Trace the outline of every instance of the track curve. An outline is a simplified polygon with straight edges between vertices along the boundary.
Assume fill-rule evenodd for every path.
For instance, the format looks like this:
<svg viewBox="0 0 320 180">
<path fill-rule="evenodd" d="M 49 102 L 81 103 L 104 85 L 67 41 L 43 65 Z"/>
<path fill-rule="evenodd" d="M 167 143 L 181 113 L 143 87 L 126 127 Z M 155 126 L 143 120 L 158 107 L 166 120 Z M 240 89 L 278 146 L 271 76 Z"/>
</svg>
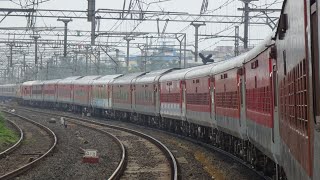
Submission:
<svg viewBox="0 0 320 180">
<path fill-rule="evenodd" d="M 162 143 L 156 139 L 146 134 L 130 129 L 118 126 L 105 124 L 90 120 L 82 118 L 65 115 L 63 115 L 63 117 L 68 118 L 67 121 L 73 120 L 74 122 L 79 121 L 80 121 L 91 124 L 94 126 L 100 126 L 125 132 L 141 137 L 150 141 L 151 142 L 161 150 L 167 159 L 169 163 L 171 173 L 170 174 L 170 179 L 175 180 L 179 179 L 178 178 L 178 165 L 176 160 L 172 152 Z M 123 155 L 121 159 L 125 158 L 126 160 L 125 161 L 121 161 L 116 169 L 112 175 L 107 179 L 119 179 L 125 172 L 124 164 L 128 163 L 127 155 Z M 20 108 L 27 111 L 39 113 L 49 115 L 58 116 L 62 116 L 61 114 L 58 114 L 50 112 L 44 112 L 32 109 L 27 108 L 19 107 Z M 100 131 L 105 131 L 107 130 L 103 129 Z M 112 132 L 110 136 L 114 136 Z M 120 138 L 115 137 L 118 139 Z M 96 127 L 91 127 L 94 128 Z"/>
<path fill-rule="evenodd" d="M 51 144 L 49 149 L 43 154 L 38 158 L 32 161 L 7 173 L 1 176 L 0 175 L 0 179 L 6 180 L 7 179 L 11 179 L 20 175 L 37 164 L 47 156 L 53 151 L 57 144 L 57 137 L 55 133 L 50 129 L 49 128 L 38 123 L 30 119 L 13 113 L 6 111 L 1 111 L 12 116 L 14 116 L 24 120 L 42 129 L 48 133 L 48 134 L 53 140 Z"/>
</svg>

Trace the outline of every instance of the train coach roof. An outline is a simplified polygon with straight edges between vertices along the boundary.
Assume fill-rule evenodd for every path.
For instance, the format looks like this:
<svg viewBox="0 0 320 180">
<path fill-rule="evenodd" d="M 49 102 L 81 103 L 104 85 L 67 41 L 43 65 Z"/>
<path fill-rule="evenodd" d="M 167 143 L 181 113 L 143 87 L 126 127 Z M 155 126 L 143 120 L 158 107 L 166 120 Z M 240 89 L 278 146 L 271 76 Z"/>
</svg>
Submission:
<svg viewBox="0 0 320 180">
<path fill-rule="evenodd" d="M 0 87 L 15 87 L 19 85 L 17 84 L 4 84 L 0 85 Z"/>
<path fill-rule="evenodd" d="M 43 82 L 45 84 L 43 85 L 56 84 L 60 81 L 62 80 L 60 79 L 56 79 L 52 80 L 48 80 Z"/>
<path fill-rule="evenodd" d="M 215 75 L 232 69 L 237 68 L 242 66 L 244 62 L 247 55 L 247 53 L 245 53 L 235 57 L 228 60 L 226 60 L 220 63 L 216 66 L 214 66 L 211 70 L 211 74 Z"/>
<path fill-rule="evenodd" d="M 164 75 L 160 78 L 160 82 L 162 82 L 174 80 L 180 80 L 185 79 L 185 75 L 189 72 L 194 70 L 201 69 L 205 67 L 205 65 L 201 65 L 203 66 L 198 66 L 184 69 L 173 71 Z"/>
<path fill-rule="evenodd" d="M 58 84 L 69 84 L 73 82 L 73 81 L 78 79 L 82 77 L 83 76 L 71 76 L 73 77 L 68 77 L 59 81 Z"/>
<path fill-rule="evenodd" d="M 36 83 L 38 81 L 29 81 L 22 83 L 22 86 L 30 86 Z"/>
<path fill-rule="evenodd" d="M 77 79 L 72 82 L 73 84 L 82 85 L 86 85 L 93 82 L 95 80 L 99 78 L 100 77 L 102 76 L 84 76 L 84 77 Z"/>
<path fill-rule="evenodd" d="M 178 69 L 174 68 L 171 68 L 169 69 L 165 69 L 154 71 L 152 71 L 144 75 L 137 78 L 135 82 L 138 84 L 151 83 L 152 83 L 159 80 L 161 76 L 167 73 L 171 72 Z"/>
<path fill-rule="evenodd" d="M 36 81 L 31 85 L 35 86 L 33 85 L 43 85 L 44 83 L 44 81 Z"/>
<path fill-rule="evenodd" d="M 200 67 L 187 72 L 185 76 L 185 79 L 190 79 L 198 77 L 202 77 L 211 75 L 211 71 L 213 67 L 219 64 L 221 64 L 221 62 L 216 63 L 207 65 L 201 66 Z"/>
<path fill-rule="evenodd" d="M 138 73 L 132 73 L 124 75 L 114 80 L 113 84 L 131 84 L 132 80 L 136 78 L 145 74 L 147 73 L 143 72 L 140 72 Z"/>
<path fill-rule="evenodd" d="M 121 74 L 118 74 L 114 75 L 108 75 L 101 77 L 100 78 L 93 81 L 93 84 L 97 85 L 98 84 L 104 84 L 112 82 L 113 80 L 123 75 Z"/>
<path fill-rule="evenodd" d="M 246 58 L 245 57 L 245 62 L 247 62 L 255 58 L 261 53 L 265 51 L 267 49 L 273 44 L 274 44 L 274 41 L 272 39 L 275 33 L 274 32 L 272 33 L 265 38 L 261 43 L 248 52 Z"/>
</svg>

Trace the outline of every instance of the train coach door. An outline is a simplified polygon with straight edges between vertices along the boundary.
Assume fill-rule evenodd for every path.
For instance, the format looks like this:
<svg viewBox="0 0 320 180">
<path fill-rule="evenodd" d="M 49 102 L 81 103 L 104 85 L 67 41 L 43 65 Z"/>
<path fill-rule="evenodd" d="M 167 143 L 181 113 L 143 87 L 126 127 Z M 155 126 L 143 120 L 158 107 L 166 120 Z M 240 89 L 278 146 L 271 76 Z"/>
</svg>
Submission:
<svg viewBox="0 0 320 180">
<path fill-rule="evenodd" d="M 315 1 L 311 6 L 311 26 L 312 24 L 311 44 L 312 50 L 311 48 L 312 54 L 313 76 L 313 80 L 314 98 L 315 105 L 314 112 L 316 123 L 318 126 L 317 130 L 320 132 L 320 95 L 319 91 L 320 85 L 320 74 L 319 70 L 320 70 L 319 50 L 319 24 L 319 20 L 317 10 L 318 12 L 317 4 Z M 320 6 L 319 4 L 318 7 Z"/>
<path fill-rule="evenodd" d="M 318 171 L 318 170 L 320 166 L 320 89 L 320 71 L 319 48 L 319 41 L 320 43 L 319 34 L 320 16 L 319 12 L 320 6 L 319 0 L 315 1 L 316 0 L 311 0 L 311 40 L 312 72 L 313 90 L 314 112 L 315 128 L 313 129 L 310 128 L 310 131 L 314 132 L 314 142 L 310 143 L 314 143 L 313 151 L 313 170 L 314 168 L 313 175 L 315 177 L 320 177 L 320 171 Z"/>
<path fill-rule="evenodd" d="M 181 89 L 181 115 L 183 118 L 186 117 L 186 82 L 184 81 L 179 82 L 181 83 L 181 87 L 180 85 Z"/>
<path fill-rule="evenodd" d="M 281 155 L 280 154 L 280 137 L 279 120 L 278 101 L 278 95 L 279 97 L 278 88 L 278 79 L 276 55 L 276 51 L 277 51 L 275 46 L 274 46 L 272 47 L 271 47 L 269 63 L 270 68 L 270 80 L 272 91 L 272 100 L 273 104 L 272 111 L 273 109 L 272 116 L 273 121 L 272 136 L 272 140 L 273 146 L 272 144 L 273 153 L 277 156 Z M 275 157 L 278 159 L 279 159 L 279 157 Z"/>
<path fill-rule="evenodd" d="M 246 98 L 246 94 L 245 77 L 245 68 L 243 67 L 241 67 L 237 69 L 238 82 L 239 100 L 238 100 L 240 111 L 240 119 L 239 123 L 241 132 L 242 135 L 247 134 L 246 116 L 246 101 L 245 103 Z"/>
<path fill-rule="evenodd" d="M 211 97 L 210 102 L 210 117 L 213 122 L 214 125 L 218 124 L 216 123 L 215 114 L 215 100 L 214 96 L 215 92 L 214 93 L 215 87 L 215 81 L 214 77 L 210 77 L 210 99 Z"/>
</svg>

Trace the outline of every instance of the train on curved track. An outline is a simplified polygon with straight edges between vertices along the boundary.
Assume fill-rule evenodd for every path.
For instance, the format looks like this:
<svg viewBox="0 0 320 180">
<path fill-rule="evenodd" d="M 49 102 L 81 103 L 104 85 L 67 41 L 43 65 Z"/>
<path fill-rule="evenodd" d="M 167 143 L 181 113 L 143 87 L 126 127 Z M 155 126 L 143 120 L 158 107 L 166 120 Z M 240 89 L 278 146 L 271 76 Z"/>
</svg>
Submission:
<svg viewBox="0 0 320 180">
<path fill-rule="evenodd" d="M 20 84 L 0 85 L 0 96 L 7 98 L 16 98 L 25 104 L 60 108 L 83 112 L 84 108 L 89 113 L 133 122 L 168 130 L 177 133 L 196 138 L 219 147 L 245 160 L 253 166 L 267 175 L 276 179 L 320 180 L 320 75 L 318 27 L 319 23 L 318 13 L 320 5 L 314 0 L 300 0 L 292 1 L 284 0 L 282 11 L 277 30 L 259 45 L 247 53 L 226 61 L 185 69 L 170 69 L 121 75 L 117 75 L 74 77 L 45 81 L 31 81 Z"/>
</svg>

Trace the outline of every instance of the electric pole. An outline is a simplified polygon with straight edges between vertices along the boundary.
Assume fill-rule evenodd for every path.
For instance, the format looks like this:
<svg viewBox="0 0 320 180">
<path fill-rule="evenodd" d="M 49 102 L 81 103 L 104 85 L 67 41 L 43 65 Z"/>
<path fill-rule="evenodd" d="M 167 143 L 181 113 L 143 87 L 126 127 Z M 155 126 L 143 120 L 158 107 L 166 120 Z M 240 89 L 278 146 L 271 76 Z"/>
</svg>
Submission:
<svg viewBox="0 0 320 180">
<path fill-rule="evenodd" d="M 235 26 L 235 47 L 234 52 L 235 56 L 238 56 L 239 54 L 239 26 Z"/>
<path fill-rule="evenodd" d="M 87 14 L 88 14 L 87 18 L 88 22 L 91 22 L 91 45 L 95 45 L 95 28 L 96 24 L 95 11 L 95 0 L 88 0 L 88 10 Z"/>
<path fill-rule="evenodd" d="M 198 40 L 199 42 L 198 37 L 199 32 L 198 31 L 200 26 L 204 26 L 206 25 L 205 22 L 192 22 L 191 25 L 195 27 L 195 62 L 198 62 L 198 47 L 199 49 L 198 44 Z"/>
<path fill-rule="evenodd" d="M 127 70 L 126 70 L 128 74 L 129 70 L 129 63 L 130 53 L 129 55 L 130 51 L 130 41 L 135 39 L 131 37 L 126 37 L 123 39 L 127 41 L 127 51 L 126 66 Z"/>
<path fill-rule="evenodd" d="M 244 49 L 246 49 L 248 48 L 249 40 L 249 25 L 255 23 L 250 23 L 250 19 L 253 18 L 249 16 L 249 13 L 252 12 L 261 12 L 266 15 L 267 20 L 269 20 L 265 23 L 273 30 L 276 25 L 276 23 L 268 16 L 266 12 L 279 12 L 282 10 L 280 9 L 262 9 L 250 8 L 249 5 L 252 1 L 260 1 L 258 0 L 239 0 L 241 1 L 245 4 L 244 8 L 238 8 L 238 10 L 243 11 L 244 11 L 244 35 L 243 39 L 244 45 Z M 274 26 L 270 25 L 273 24 Z"/>
<path fill-rule="evenodd" d="M 33 38 L 34 38 L 35 44 L 35 72 L 36 70 L 35 75 L 35 79 L 37 79 L 38 73 L 38 40 L 40 37 L 40 35 L 34 35 L 30 37 Z"/>
<path fill-rule="evenodd" d="M 62 21 L 64 24 L 64 57 L 68 56 L 67 55 L 67 44 L 68 28 L 68 23 L 72 21 L 72 19 L 63 19 L 60 18 L 56 20 L 58 21 Z"/>
<path fill-rule="evenodd" d="M 86 64 L 85 68 L 86 72 L 86 75 L 88 75 L 88 55 L 89 51 L 87 50 L 89 50 L 89 46 L 86 46 L 85 48 L 86 50 L 86 54 L 85 52 L 86 56 Z"/>
</svg>

